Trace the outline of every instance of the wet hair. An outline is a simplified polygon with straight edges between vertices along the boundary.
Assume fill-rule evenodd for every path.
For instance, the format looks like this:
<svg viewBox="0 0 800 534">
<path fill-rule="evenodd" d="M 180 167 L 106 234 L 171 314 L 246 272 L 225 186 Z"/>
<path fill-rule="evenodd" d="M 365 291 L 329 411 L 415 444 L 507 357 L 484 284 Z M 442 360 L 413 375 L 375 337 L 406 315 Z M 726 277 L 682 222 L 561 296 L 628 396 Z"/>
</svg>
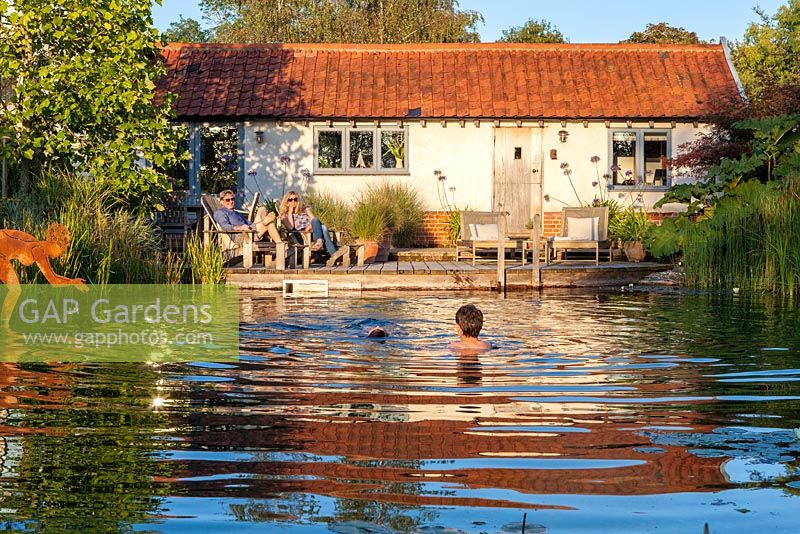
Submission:
<svg viewBox="0 0 800 534">
<path fill-rule="evenodd" d="M 459 308 L 456 314 L 456 322 L 466 337 L 477 338 L 482 328 L 483 322 L 483 315 L 480 309 L 478 309 L 474 304 L 468 304 Z"/>
<path fill-rule="evenodd" d="M 384 338 L 388 336 L 388 334 L 383 328 L 379 327 L 374 327 L 368 332 L 367 337 L 370 338 Z"/>
</svg>

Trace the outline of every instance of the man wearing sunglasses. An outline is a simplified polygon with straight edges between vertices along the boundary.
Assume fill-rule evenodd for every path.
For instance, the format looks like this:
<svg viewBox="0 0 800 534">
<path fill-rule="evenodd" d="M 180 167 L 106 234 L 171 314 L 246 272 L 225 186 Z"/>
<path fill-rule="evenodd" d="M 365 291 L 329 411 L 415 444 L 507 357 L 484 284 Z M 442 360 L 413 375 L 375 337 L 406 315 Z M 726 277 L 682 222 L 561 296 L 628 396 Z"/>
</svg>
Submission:
<svg viewBox="0 0 800 534">
<path fill-rule="evenodd" d="M 273 241 L 277 243 L 282 241 L 276 226 L 276 215 L 272 212 L 268 212 L 266 208 L 261 205 L 256 212 L 253 222 L 248 221 L 246 217 L 234 210 L 235 196 L 234 192 L 226 189 L 219 193 L 219 197 L 221 206 L 214 214 L 214 219 L 222 230 L 226 232 L 241 232 L 251 230 L 256 231 L 257 239 L 261 240 L 265 234 L 269 234 Z M 242 236 L 237 236 L 236 239 L 240 240 Z"/>
</svg>

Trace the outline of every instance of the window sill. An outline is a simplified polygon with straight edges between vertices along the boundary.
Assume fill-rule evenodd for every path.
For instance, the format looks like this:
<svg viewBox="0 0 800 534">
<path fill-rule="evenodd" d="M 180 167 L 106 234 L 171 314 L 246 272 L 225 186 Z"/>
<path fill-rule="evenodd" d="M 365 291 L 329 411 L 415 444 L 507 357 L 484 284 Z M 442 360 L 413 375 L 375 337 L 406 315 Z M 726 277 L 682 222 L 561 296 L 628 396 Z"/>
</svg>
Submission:
<svg viewBox="0 0 800 534">
<path fill-rule="evenodd" d="M 340 175 L 385 175 L 389 176 L 394 175 L 406 176 L 410 175 L 410 169 L 356 169 L 349 170 L 331 169 L 314 169 L 314 175 L 329 175 L 333 176 Z"/>
<path fill-rule="evenodd" d="M 671 186 L 667 185 L 662 186 L 660 185 L 657 186 L 653 185 L 643 185 L 610 185 L 607 187 L 608 191 L 634 192 L 665 192 L 669 190 Z"/>
</svg>

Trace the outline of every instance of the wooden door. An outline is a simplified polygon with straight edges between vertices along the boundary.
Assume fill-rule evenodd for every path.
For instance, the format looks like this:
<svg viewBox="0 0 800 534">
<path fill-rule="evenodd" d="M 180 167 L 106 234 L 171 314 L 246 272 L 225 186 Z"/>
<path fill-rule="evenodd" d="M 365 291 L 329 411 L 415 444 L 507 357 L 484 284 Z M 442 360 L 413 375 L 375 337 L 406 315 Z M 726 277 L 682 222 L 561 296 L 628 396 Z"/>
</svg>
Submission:
<svg viewBox="0 0 800 534">
<path fill-rule="evenodd" d="M 541 210 L 541 174 L 539 170 L 540 160 L 541 133 L 537 130 L 532 136 L 532 128 L 495 128 L 494 145 L 493 211 L 507 212 L 508 228 L 509 233 L 527 233 L 525 226 L 533 215 Z"/>
</svg>

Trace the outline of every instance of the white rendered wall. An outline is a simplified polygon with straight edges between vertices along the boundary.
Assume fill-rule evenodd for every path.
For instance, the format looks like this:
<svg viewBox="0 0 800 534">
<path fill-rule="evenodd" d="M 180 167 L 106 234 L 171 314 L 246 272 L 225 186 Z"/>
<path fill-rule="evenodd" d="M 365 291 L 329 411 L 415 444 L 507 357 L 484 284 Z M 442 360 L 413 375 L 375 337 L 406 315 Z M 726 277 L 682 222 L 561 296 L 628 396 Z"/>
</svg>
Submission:
<svg viewBox="0 0 800 534">
<path fill-rule="evenodd" d="M 623 205 L 629 205 L 641 195 L 644 207 L 651 211 L 654 203 L 660 199 L 667 188 L 645 192 L 641 188 L 629 189 L 606 189 L 607 181 L 603 178 L 603 174 L 610 174 L 611 163 L 609 159 L 610 128 L 629 128 L 625 122 L 611 122 L 608 128 L 603 122 L 589 122 L 587 128 L 580 122 L 568 122 L 565 128 L 559 123 L 546 123 L 543 134 L 543 208 L 543 212 L 558 212 L 565 206 L 576 206 L 590 204 L 595 198 L 609 198 Z M 668 123 L 656 123 L 653 128 L 671 131 L 671 152 L 666 156 L 670 158 L 675 156 L 680 145 L 693 139 L 704 130 L 685 123 L 676 123 L 674 128 Z M 674 212 L 682 209 L 682 205 L 669 204 L 656 211 Z M 630 128 L 649 130 L 649 124 L 633 122 Z M 562 143 L 558 135 L 559 130 L 566 130 L 569 134 L 566 142 Z M 569 179 L 564 173 L 563 164 L 567 164 L 572 172 Z M 670 170 L 674 184 L 689 180 L 675 178 L 674 171 Z M 557 152 L 557 159 L 551 159 L 550 152 L 554 148 Z M 600 158 L 596 164 L 590 160 L 594 155 Z"/>
<path fill-rule="evenodd" d="M 493 139 L 491 125 L 486 123 L 477 129 L 472 122 L 462 128 L 456 123 L 449 123 L 443 128 L 439 122 L 430 122 L 424 127 L 419 123 L 408 124 L 408 145 L 406 153 L 408 172 L 404 174 L 327 174 L 314 170 L 313 151 L 315 122 L 305 126 L 299 122 L 287 122 L 280 126 L 272 122 L 247 122 L 244 129 L 245 171 L 245 186 L 249 194 L 259 190 L 264 198 L 279 198 L 284 188 L 284 176 L 287 191 L 293 188 L 303 191 L 310 187 L 335 194 L 345 199 L 353 199 L 364 186 L 385 181 L 406 183 L 416 188 L 424 200 L 428 210 L 442 210 L 437 189 L 440 184 L 433 171 L 440 171 L 446 178 L 443 184 L 451 203 L 454 197 L 458 208 L 491 209 Z M 264 143 L 257 144 L 255 131 L 264 131 Z M 281 162 L 282 155 L 291 159 L 285 166 Z M 397 127 L 391 123 L 384 123 L 385 128 Z M 334 123 L 334 126 L 346 126 L 346 123 Z M 319 127 L 325 127 L 326 123 L 315 123 Z"/>
<path fill-rule="evenodd" d="M 479 127 L 467 120 L 464 127 L 454 120 L 443 127 L 439 121 L 428 121 L 425 128 L 418 122 L 408 123 L 407 174 L 327 174 L 313 171 L 314 126 L 325 127 L 326 123 L 285 122 L 281 125 L 273 121 L 255 121 L 245 123 L 243 131 L 245 189 L 249 199 L 253 192 L 260 191 L 262 198 L 279 198 L 284 190 L 296 189 L 302 192 L 311 187 L 335 194 L 345 199 L 354 199 L 365 185 L 384 181 L 409 183 L 419 191 L 429 211 L 442 209 L 437 190 L 440 184 L 433 171 L 440 171 L 447 178 L 443 184 L 450 203 L 454 200 L 457 207 L 484 210 L 492 210 L 493 150 L 493 122 L 482 121 Z M 609 130 L 603 122 L 589 122 L 587 128 L 580 122 L 569 122 L 565 128 L 558 122 L 546 122 L 542 131 L 536 121 L 521 124 L 532 129 L 533 147 L 538 150 L 537 136 L 542 135 L 541 154 L 542 204 L 543 212 L 561 211 L 562 207 L 584 205 L 602 196 L 626 205 L 639 196 L 639 191 L 601 190 L 606 184 L 602 174 L 609 173 Z M 654 128 L 671 130 L 671 152 L 667 157 L 673 157 L 681 144 L 691 140 L 704 130 L 685 123 L 677 123 L 674 128 L 668 123 L 655 123 Z M 662 195 L 662 190 L 642 194 L 645 207 L 650 208 Z M 559 130 L 569 131 L 566 143 L 559 142 Z M 571 171 L 572 185 L 561 167 L 565 162 Z M 260 144 L 256 142 L 256 131 L 264 131 L 264 141 Z M 632 128 L 649 129 L 648 123 L 632 123 Z M 667 205 L 660 211 L 676 211 L 680 205 Z M 626 124 L 611 122 L 610 128 L 627 128 Z M 550 159 L 551 148 L 557 151 L 556 159 Z M 504 121 L 502 127 L 514 127 L 513 123 Z M 597 164 L 590 161 L 594 155 L 600 158 Z M 281 163 L 282 157 L 288 157 L 288 163 Z M 385 127 L 392 128 L 394 123 L 384 123 Z M 333 126 L 348 126 L 343 121 Z M 592 182 L 600 182 L 596 188 Z"/>
</svg>

